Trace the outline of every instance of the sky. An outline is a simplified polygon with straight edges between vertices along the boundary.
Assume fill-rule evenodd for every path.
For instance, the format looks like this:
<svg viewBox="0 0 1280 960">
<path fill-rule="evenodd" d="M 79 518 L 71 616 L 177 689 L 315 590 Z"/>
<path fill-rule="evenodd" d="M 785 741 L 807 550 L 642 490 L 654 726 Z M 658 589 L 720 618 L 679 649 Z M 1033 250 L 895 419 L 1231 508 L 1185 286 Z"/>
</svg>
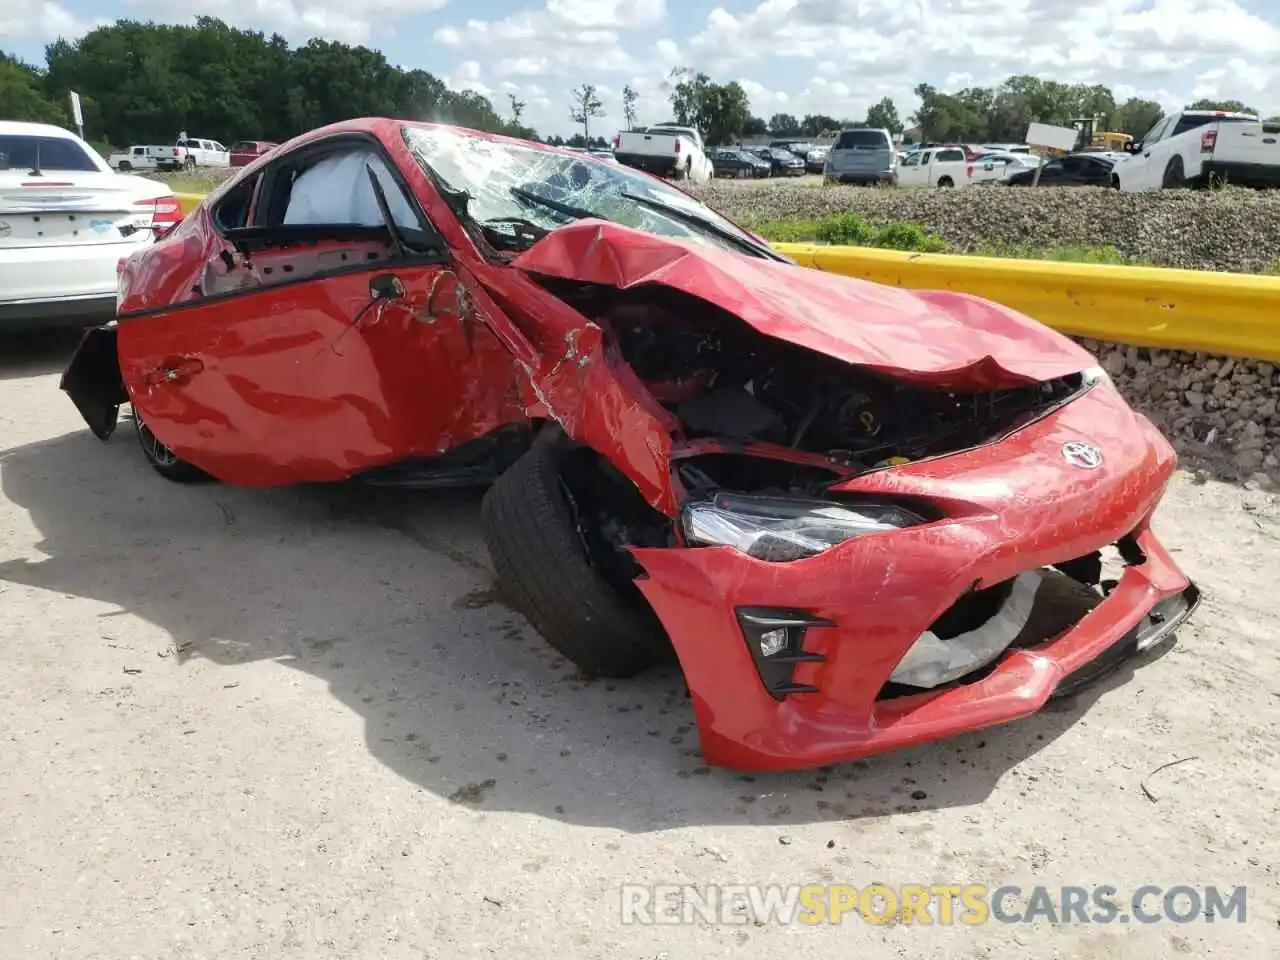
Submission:
<svg viewBox="0 0 1280 960">
<path fill-rule="evenodd" d="M 281 34 L 297 45 L 314 36 L 371 46 L 402 67 L 427 69 L 457 90 L 476 89 L 506 113 L 510 93 L 527 103 L 523 120 L 544 135 L 571 133 L 568 91 L 585 82 L 597 86 L 608 114 L 591 131 L 609 134 L 622 124 L 620 92 L 628 84 L 640 93 L 639 122 L 670 120 L 667 78 L 673 66 L 687 65 L 723 83 L 735 79 L 745 87 L 756 115 L 819 113 L 861 120 L 870 104 L 890 95 L 905 120 L 919 103 L 911 91 L 921 81 L 945 90 L 996 84 L 1013 73 L 1028 73 L 1059 81 L 1107 84 L 1120 99 L 1140 95 L 1173 110 L 1199 97 L 1239 99 L 1270 115 L 1280 114 L 1280 0 L 358 0 L 0 0 L 0 48 L 41 64 L 44 44 L 60 36 L 71 40 L 97 25 L 121 18 L 186 23 L 200 13 L 219 17 L 232 25 Z"/>
</svg>

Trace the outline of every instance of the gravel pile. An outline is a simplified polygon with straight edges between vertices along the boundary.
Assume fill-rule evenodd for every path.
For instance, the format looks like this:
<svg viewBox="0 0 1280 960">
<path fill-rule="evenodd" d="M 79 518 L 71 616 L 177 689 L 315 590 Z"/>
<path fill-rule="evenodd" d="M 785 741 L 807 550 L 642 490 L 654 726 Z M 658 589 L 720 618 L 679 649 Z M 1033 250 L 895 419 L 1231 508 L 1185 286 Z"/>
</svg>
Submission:
<svg viewBox="0 0 1280 960">
<path fill-rule="evenodd" d="M 747 221 L 819 217 L 852 209 L 876 225 L 905 221 L 916 222 L 943 238 L 957 253 L 993 246 L 1007 248 L 1112 245 L 1127 259 L 1168 267 L 1262 273 L 1280 264 L 1280 191 L 1225 189 L 1218 191 L 1165 191 L 1146 194 L 1123 193 L 1101 188 L 970 188 L 959 190 L 905 190 L 716 182 L 690 191 L 734 220 Z"/>
<path fill-rule="evenodd" d="M 1205 354 L 1140 348 L 1082 339 L 1078 341 L 1097 356 L 1127 400 L 1151 418 L 1169 438 L 1188 466 L 1203 466 L 1228 479 L 1251 481 L 1268 488 L 1280 481 L 1280 380 L 1275 364 L 1262 361 L 1213 357 Z"/>
</svg>

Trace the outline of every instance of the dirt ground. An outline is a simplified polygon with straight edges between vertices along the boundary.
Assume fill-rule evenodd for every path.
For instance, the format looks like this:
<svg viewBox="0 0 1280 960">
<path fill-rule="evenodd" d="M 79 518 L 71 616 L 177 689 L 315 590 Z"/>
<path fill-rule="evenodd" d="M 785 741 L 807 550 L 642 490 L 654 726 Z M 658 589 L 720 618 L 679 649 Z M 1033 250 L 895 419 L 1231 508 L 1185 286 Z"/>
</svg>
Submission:
<svg viewBox="0 0 1280 960">
<path fill-rule="evenodd" d="M 1275 497 L 1183 473 L 1175 481 L 1157 526 L 1207 598 L 1172 650 L 1033 720 L 827 771 L 751 777 L 701 767 L 690 708 L 674 672 L 625 683 L 584 683 L 494 596 L 471 495 L 373 495 L 334 488 L 264 491 L 170 485 L 149 471 L 126 428 L 104 446 L 91 437 L 56 386 L 67 345 L 6 344 L 0 367 L 0 599 L 0 758 L 0 956 L 81 960 L 297 957 L 306 960 L 495 957 L 673 960 L 707 957 L 1116 958 L 1280 956 L 1278 714 L 1280 710 L 1280 504 Z M 1113 885 L 1123 896 L 1142 885 L 1248 886 L 1246 922 L 948 926 L 910 924 L 625 926 L 619 921 L 621 883 L 875 883 Z"/>
</svg>

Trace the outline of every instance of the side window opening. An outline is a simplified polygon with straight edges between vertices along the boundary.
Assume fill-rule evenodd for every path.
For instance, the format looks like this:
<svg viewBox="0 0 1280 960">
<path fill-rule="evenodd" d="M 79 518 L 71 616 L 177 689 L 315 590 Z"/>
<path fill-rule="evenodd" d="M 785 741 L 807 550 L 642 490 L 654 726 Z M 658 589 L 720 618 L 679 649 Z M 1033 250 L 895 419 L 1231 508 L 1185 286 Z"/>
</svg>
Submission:
<svg viewBox="0 0 1280 960">
<path fill-rule="evenodd" d="M 386 235 L 386 223 L 367 172 L 373 168 L 399 236 L 415 254 L 444 250 L 443 242 L 417 211 L 381 156 L 369 148 L 350 148 L 306 153 L 288 158 L 229 192 L 212 212 L 215 224 L 238 249 L 232 263 L 218 257 L 205 268 L 200 291 L 206 296 L 296 281 L 333 271 L 371 265 L 391 259 L 396 251 Z"/>
</svg>

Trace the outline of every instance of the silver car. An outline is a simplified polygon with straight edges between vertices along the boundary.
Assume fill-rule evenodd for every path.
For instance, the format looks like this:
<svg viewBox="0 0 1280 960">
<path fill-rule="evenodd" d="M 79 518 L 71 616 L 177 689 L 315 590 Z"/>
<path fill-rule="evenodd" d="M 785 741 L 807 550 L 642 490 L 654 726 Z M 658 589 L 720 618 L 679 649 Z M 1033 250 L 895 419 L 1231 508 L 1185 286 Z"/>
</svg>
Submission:
<svg viewBox="0 0 1280 960">
<path fill-rule="evenodd" d="M 842 131 L 828 153 L 823 170 L 825 183 L 850 183 L 867 185 L 896 183 L 897 160 L 891 134 L 887 129 L 858 128 Z"/>
</svg>

